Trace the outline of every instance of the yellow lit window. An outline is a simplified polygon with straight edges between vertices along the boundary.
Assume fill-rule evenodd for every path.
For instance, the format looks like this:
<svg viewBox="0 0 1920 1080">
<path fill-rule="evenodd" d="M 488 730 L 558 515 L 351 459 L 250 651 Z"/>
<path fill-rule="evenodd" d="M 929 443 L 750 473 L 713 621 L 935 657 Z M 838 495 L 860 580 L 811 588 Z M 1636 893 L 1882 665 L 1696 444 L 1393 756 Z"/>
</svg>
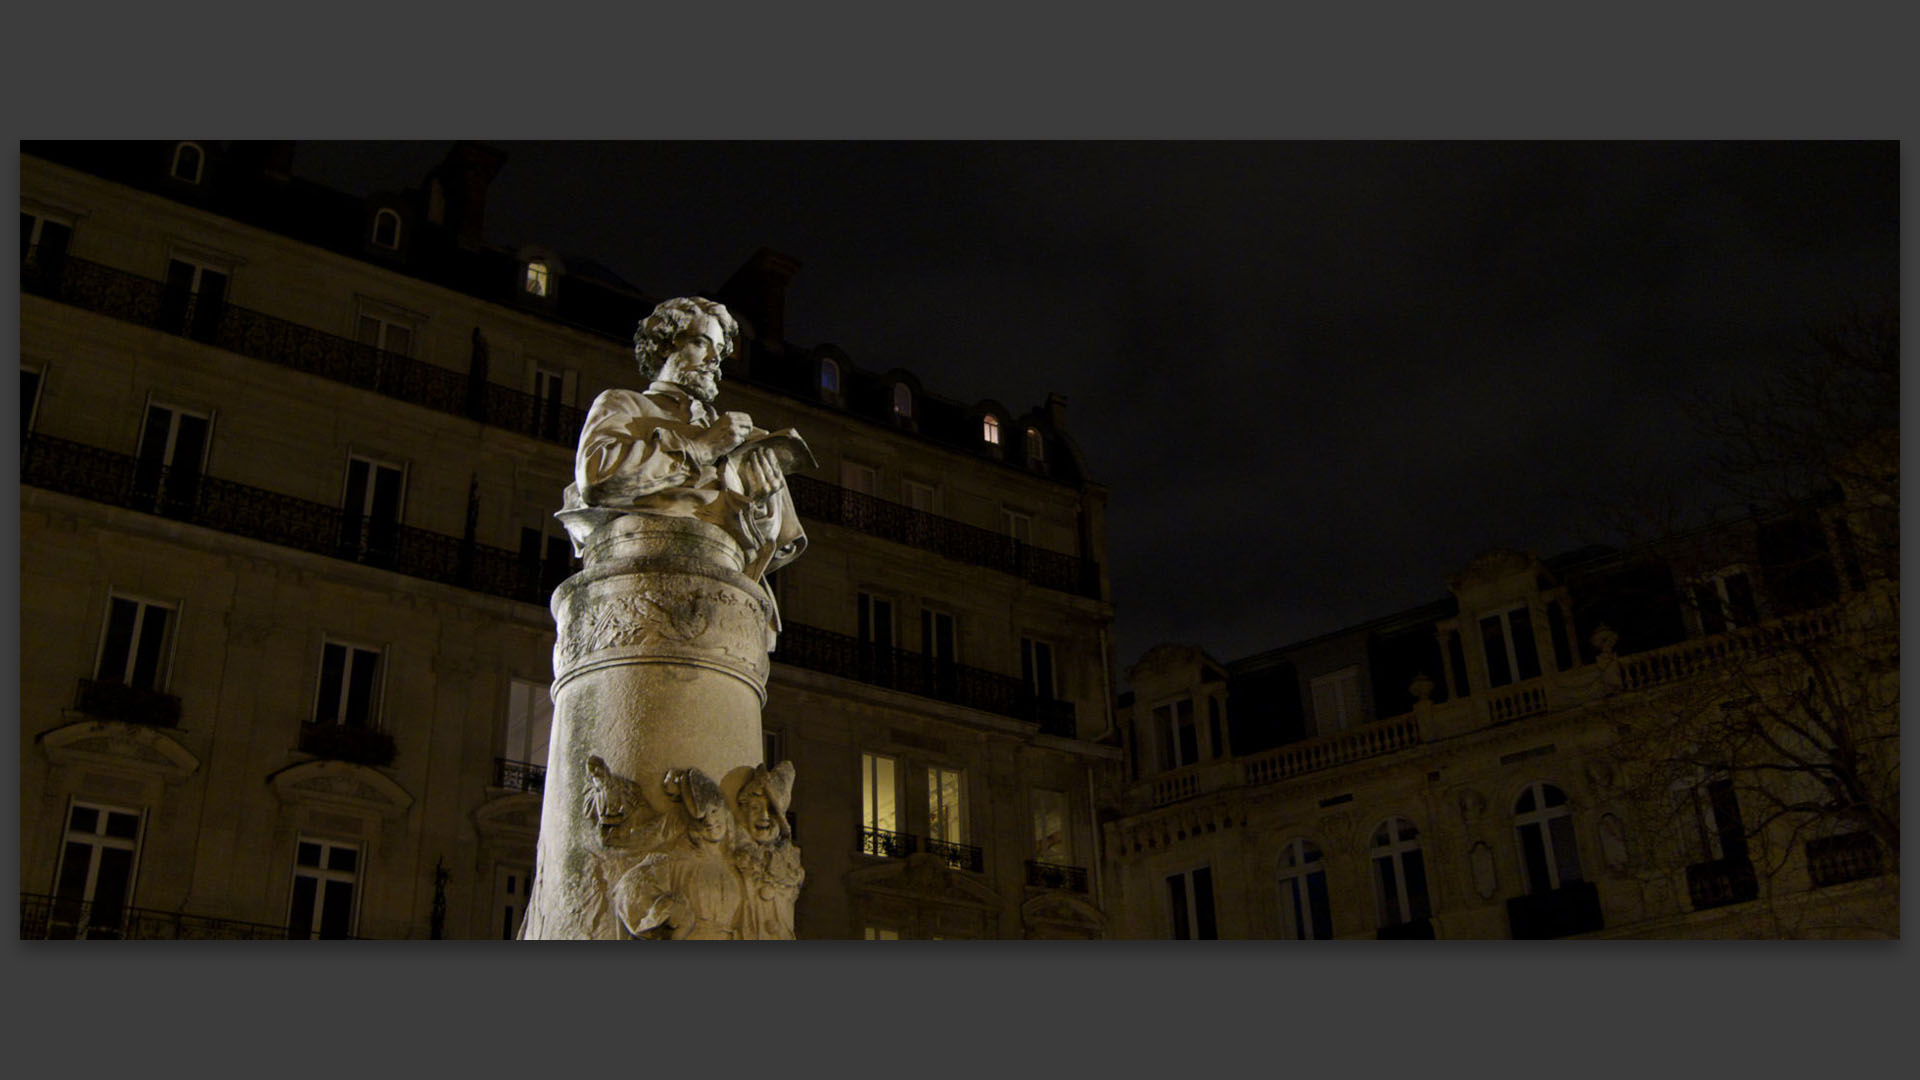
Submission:
<svg viewBox="0 0 1920 1080">
<path fill-rule="evenodd" d="M 542 261 L 533 261 L 526 264 L 525 289 L 529 294 L 543 297 L 549 295 L 549 269 L 546 263 Z"/>
<path fill-rule="evenodd" d="M 994 445 L 999 445 L 1001 440 L 1000 433 L 1000 423 L 997 417 L 991 415 L 983 416 L 982 427 L 982 437 L 985 442 Z"/>
</svg>

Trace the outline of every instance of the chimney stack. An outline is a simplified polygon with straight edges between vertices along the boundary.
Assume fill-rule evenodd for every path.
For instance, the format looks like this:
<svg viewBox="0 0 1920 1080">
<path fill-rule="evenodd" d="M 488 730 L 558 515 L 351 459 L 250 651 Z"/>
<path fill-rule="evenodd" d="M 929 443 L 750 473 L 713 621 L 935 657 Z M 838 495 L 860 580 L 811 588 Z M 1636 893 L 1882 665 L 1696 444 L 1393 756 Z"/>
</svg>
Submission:
<svg viewBox="0 0 1920 1080">
<path fill-rule="evenodd" d="M 737 315 L 743 316 L 756 327 L 759 348 L 775 352 L 784 351 L 784 296 L 787 285 L 801 265 L 798 260 L 763 247 L 741 266 L 720 289 L 715 297 Z"/>
<path fill-rule="evenodd" d="M 429 218 L 453 231 L 461 245 L 476 248 L 483 244 L 484 209 L 487 188 L 507 158 L 503 152 L 476 142 L 464 141 L 455 142 L 442 161 L 429 175 Z"/>
</svg>

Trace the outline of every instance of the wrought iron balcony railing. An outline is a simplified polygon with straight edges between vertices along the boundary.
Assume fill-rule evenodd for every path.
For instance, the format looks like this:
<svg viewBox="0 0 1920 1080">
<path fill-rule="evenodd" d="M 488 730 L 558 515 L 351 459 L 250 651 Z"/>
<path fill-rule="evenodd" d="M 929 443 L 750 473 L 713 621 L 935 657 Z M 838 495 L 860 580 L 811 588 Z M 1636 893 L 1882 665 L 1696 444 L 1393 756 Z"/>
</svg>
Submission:
<svg viewBox="0 0 1920 1080">
<path fill-rule="evenodd" d="M 943 858 L 952 869 L 964 870 L 979 873 L 984 871 L 984 855 L 982 849 L 972 845 L 929 838 L 925 842 L 926 853 Z"/>
<path fill-rule="evenodd" d="M 1507 901 L 1511 937 L 1515 939 L 1543 939 L 1564 937 L 1604 929 L 1604 924 L 1597 888 L 1591 881 L 1571 883 L 1550 891 L 1512 898 Z"/>
<path fill-rule="evenodd" d="M 31 250 L 22 267 L 22 291 L 121 320 L 196 339 L 228 351 L 350 385 L 441 412 L 458 415 L 568 447 L 576 445 L 585 411 L 560 405 L 480 379 L 222 301 L 210 301 L 159 282 L 71 256 L 40 261 Z"/>
<path fill-rule="evenodd" d="M 109 907 L 41 894 L 22 893 L 21 902 L 20 940 L 283 940 L 290 937 L 286 926 L 123 906 Z"/>
<path fill-rule="evenodd" d="M 1002 571 L 1042 587 L 1099 598 L 1098 564 L 1079 557 L 1043 549 L 1005 535 L 847 489 L 806 476 L 792 476 L 788 479 L 796 508 L 804 520 L 834 524 L 939 554 L 957 561 Z"/>
<path fill-rule="evenodd" d="M 1023 680 L 941 660 L 897 648 L 865 642 L 847 635 L 790 622 L 782 630 L 772 659 L 778 662 L 1041 724 L 1044 733 L 1070 738 L 1075 736 L 1074 703 L 1034 698 Z"/>
<path fill-rule="evenodd" d="M 395 745 L 391 734 L 368 728 L 352 727 L 340 724 L 307 722 L 302 724 L 298 746 L 299 751 L 323 758 L 366 765 L 383 766 L 391 764 L 395 753 Z"/>
<path fill-rule="evenodd" d="M 1755 869 L 1750 860 L 1742 858 L 1713 860 L 1688 865 L 1686 873 L 1690 900 L 1693 909 L 1697 911 L 1755 899 L 1758 895 L 1758 883 Z"/>
<path fill-rule="evenodd" d="M 531 763 L 500 758 L 496 758 L 493 784 L 497 787 L 518 791 L 538 794 L 543 792 L 546 767 Z"/>
<path fill-rule="evenodd" d="M 1088 891 L 1088 871 L 1082 867 L 1027 860 L 1025 864 L 1027 885 L 1039 888 L 1058 889 L 1084 893 Z"/>
<path fill-rule="evenodd" d="M 1871 833 L 1853 832 L 1807 841 L 1806 848 L 1809 875 L 1813 887 L 1820 888 L 1876 876 L 1881 872 L 1881 855 L 1879 845 Z"/>
<path fill-rule="evenodd" d="M 90 716 L 158 727 L 174 727 L 178 725 L 181 713 L 180 699 L 176 696 L 156 691 L 136 688 L 117 682 L 80 679 L 76 700 L 75 710 Z"/>
<path fill-rule="evenodd" d="M 370 527 L 367 518 L 335 507 L 196 473 L 189 484 L 169 475 L 169 469 L 143 467 L 135 457 L 33 432 L 23 446 L 21 483 L 110 505 L 151 513 L 236 535 L 530 603 L 545 604 L 548 598 L 537 564 L 524 564 L 518 553 L 398 524 Z"/>
<path fill-rule="evenodd" d="M 917 852 L 919 839 L 916 835 L 868 827 L 863 825 L 858 828 L 859 851 L 863 854 L 892 858 L 904 858 Z"/>
</svg>

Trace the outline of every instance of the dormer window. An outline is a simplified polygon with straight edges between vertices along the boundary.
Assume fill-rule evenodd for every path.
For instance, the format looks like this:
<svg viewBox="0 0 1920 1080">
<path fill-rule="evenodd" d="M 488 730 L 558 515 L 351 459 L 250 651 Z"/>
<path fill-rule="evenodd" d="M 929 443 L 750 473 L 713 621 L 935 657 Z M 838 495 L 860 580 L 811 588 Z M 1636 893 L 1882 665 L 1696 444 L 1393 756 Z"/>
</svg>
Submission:
<svg viewBox="0 0 1920 1080">
<path fill-rule="evenodd" d="M 1000 422 L 998 418 L 990 414 L 983 417 L 982 422 L 982 440 L 988 444 L 997 446 L 1001 443 Z"/>
<path fill-rule="evenodd" d="M 895 383 L 892 392 L 892 410 L 896 416 L 910 419 L 913 414 L 912 390 L 904 383 Z"/>
<path fill-rule="evenodd" d="M 399 246 L 401 219 L 393 209 L 383 208 L 376 213 L 373 224 L 372 241 L 374 245 L 396 251 Z"/>
<path fill-rule="evenodd" d="M 819 372 L 819 387 L 822 392 L 828 394 L 838 394 L 840 390 L 840 369 L 838 363 L 830 358 L 821 358 Z"/>
<path fill-rule="evenodd" d="M 1025 433 L 1026 453 L 1030 463 L 1037 464 L 1043 464 L 1045 460 L 1045 453 L 1044 440 L 1037 428 L 1029 427 Z"/>
<path fill-rule="evenodd" d="M 524 279 L 524 289 L 530 296 L 544 297 L 550 295 L 551 284 L 549 266 L 544 260 L 532 260 L 527 263 Z"/>
<path fill-rule="evenodd" d="M 175 148 L 171 166 L 171 176 L 191 184 L 199 184 L 202 178 L 204 162 L 204 152 L 197 143 L 188 141 L 178 143 Z"/>
</svg>

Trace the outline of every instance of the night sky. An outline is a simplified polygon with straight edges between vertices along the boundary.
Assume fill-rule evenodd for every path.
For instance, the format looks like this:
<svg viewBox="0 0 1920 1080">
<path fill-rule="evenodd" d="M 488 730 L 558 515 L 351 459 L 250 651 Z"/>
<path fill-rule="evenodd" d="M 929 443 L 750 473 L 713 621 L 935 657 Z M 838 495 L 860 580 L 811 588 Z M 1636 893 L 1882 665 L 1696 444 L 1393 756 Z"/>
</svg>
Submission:
<svg viewBox="0 0 1920 1080">
<path fill-rule="evenodd" d="M 1897 299 L 1897 143 L 491 143 L 509 154 L 488 195 L 487 240 L 498 245 L 538 244 L 605 264 L 642 291 L 659 296 L 711 293 L 761 245 L 801 260 L 787 299 L 787 339 L 804 346 L 833 341 L 866 370 L 911 369 L 932 393 L 968 402 L 990 396 L 1021 412 L 1055 390 L 1069 398 L 1070 429 L 1110 496 L 1110 551 L 1122 667 L 1159 641 L 1191 641 L 1226 661 L 1444 596 L 1446 577 L 1492 545 L 1548 554 L 1623 538 L 1613 520 L 1664 489 L 1701 514 L 1717 507 L 1710 450 L 1682 402 L 1776 372 L 1806 348 L 1806 331 L 1858 305 Z M 301 143 L 295 172 L 354 193 L 417 187 L 449 143 Z"/>
</svg>

